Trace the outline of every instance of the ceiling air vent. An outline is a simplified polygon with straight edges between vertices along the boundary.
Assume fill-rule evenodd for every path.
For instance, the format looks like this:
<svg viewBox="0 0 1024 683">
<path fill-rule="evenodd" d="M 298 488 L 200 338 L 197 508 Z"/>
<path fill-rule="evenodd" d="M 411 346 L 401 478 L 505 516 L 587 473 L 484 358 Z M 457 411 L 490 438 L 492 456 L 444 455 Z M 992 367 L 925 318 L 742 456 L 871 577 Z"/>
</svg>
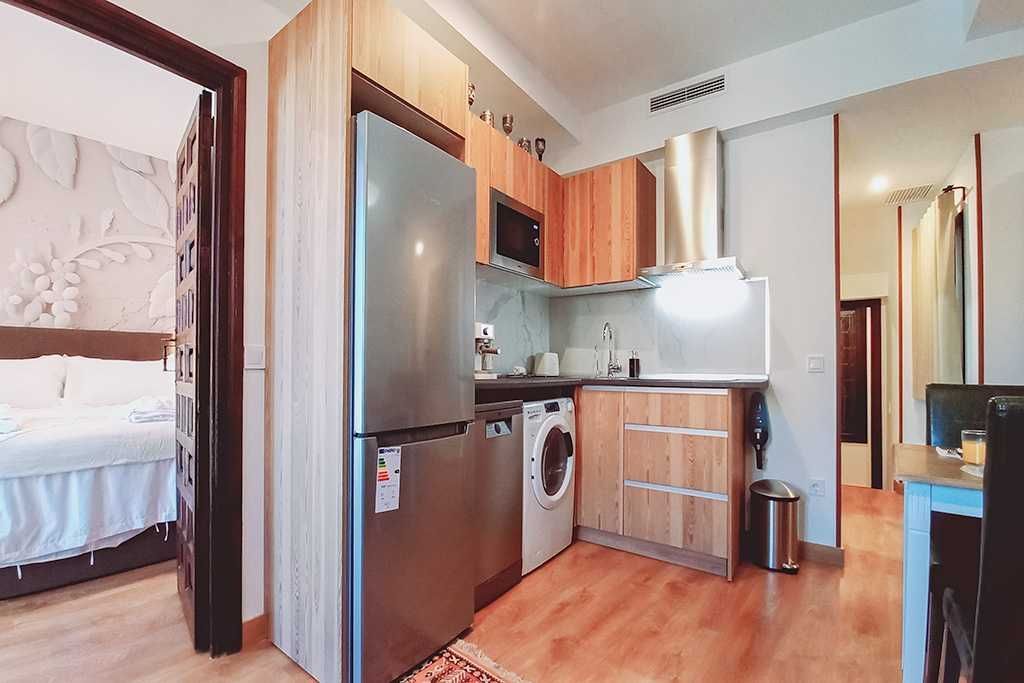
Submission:
<svg viewBox="0 0 1024 683">
<path fill-rule="evenodd" d="M 920 201 L 932 199 L 934 185 L 929 184 L 919 186 L 896 189 L 889 194 L 885 202 L 886 205 L 893 206 L 899 206 Z"/>
<path fill-rule="evenodd" d="M 650 100 L 650 113 L 653 114 L 691 102 L 715 94 L 724 92 L 726 86 L 724 73 L 705 80 L 654 96 Z"/>
</svg>

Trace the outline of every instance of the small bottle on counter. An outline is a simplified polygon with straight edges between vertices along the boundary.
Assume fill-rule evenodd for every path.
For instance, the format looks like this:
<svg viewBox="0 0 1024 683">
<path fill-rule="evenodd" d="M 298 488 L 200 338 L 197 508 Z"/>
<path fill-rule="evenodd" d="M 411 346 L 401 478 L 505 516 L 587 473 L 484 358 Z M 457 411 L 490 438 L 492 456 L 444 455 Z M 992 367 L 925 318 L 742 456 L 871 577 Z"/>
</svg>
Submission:
<svg viewBox="0 0 1024 683">
<path fill-rule="evenodd" d="M 641 373 L 640 360 L 637 350 L 634 349 L 631 356 L 628 360 L 628 370 L 630 378 L 639 378 Z"/>
</svg>

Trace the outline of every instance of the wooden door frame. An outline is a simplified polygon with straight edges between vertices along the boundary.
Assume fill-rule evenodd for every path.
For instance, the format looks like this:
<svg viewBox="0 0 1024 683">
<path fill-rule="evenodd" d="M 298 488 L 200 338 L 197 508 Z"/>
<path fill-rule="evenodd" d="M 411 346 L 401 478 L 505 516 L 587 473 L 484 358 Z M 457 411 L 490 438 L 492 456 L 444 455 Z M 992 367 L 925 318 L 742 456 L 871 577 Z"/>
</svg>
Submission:
<svg viewBox="0 0 1024 683">
<path fill-rule="evenodd" d="M 212 656 L 236 652 L 241 648 L 242 520 L 242 413 L 244 190 L 246 70 L 106 0 L 0 0 L 93 38 L 211 90 L 216 94 L 213 172 L 214 177 L 211 258 L 211 293 L 209 310 L 197 313 L 209 322 L 213 356 L 207 392 L 212 401 L 205 426 L 209 435 L 209 469 L 203 473 L 210 482 L 209 515 L 210 573 L 202 579 L 208 583 L 209 604 L 197 606 L 197 618 L 209 619 L 210 651 Z"/>
</svg>

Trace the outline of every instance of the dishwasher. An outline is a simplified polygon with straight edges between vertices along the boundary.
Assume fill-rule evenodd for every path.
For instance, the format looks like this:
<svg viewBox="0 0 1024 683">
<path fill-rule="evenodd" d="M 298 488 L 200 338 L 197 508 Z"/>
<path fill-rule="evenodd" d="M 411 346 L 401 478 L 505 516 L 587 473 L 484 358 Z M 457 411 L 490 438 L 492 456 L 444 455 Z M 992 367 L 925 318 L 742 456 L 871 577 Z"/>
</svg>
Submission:
<svg viewBox="0 0 1024 683">
<path fill-rule="evenodd" d="M 523 441 L 521 400 L 477 405 L 471 432 L 470 445 L 473 461 L 473 526 L 476 531 L 475 609 L 479 610 L 516 585 L 521 579 L 522 569 Z"/>
</svg>

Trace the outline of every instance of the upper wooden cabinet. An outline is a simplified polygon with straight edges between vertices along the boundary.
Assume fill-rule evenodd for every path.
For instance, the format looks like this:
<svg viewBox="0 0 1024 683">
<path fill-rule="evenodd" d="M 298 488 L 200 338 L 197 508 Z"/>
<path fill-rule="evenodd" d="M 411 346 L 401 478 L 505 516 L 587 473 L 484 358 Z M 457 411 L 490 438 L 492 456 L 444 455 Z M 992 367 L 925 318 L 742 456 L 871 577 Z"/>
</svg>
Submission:
<svg viewBox="0 0 1024 683">
<path fill-rule="evenodd" d="M 546 167 L 530 154 L 516 145 L 500 131 L 488 126 L 490 135 L 490 169 L 491 187 L 499 191 L 541 213 L 545 210 L 544 202 L 545 196 Z"/>
<path fill-rule="evenodd" d="M 490 230 L 490 198 L 491 176 L 490 170 L 491 126 L 469 113 L 468 117 L 465 158 L 466 164 L 476 170 L 476 261 L 485 264 L 489 262 L 490 252 L 489 248 Z"/>
<path fill-rule="evenodd" d="M 564 287 L 564 225 L 563 180 L 559 174 L 546 167 L 542 167 L 546 178 L 545 188 L 544 257 L 544 279 L 549 283 L 559 287 Z"/>
<path fill-rule="evenodd" d="M 594 283 L 594 260 L 592 252 L 593 198 L 593 174 L 589 172 L 563 178 L 564 223 L 563 228 L 563 287 L 585 286 Z"/>
<path fill-rule="evenodd" d="M 571 287 L 627 281 L 636 278 L 640 268 L 654 264 L 656 259 L 656 180 L 648 169 L 636 158 L 628 158 L 567 178 L 565 196 L 566 226 L 565 287 Z"/>
<path fill-rule="evenodd" d="M 364 76 L 440 123 L 461 137 L 466 137 L 466 109 L 468 81 L 468 67 L 387 0 L 353 0 L 352 67 Z"/>
<path fill-rule="evenodd" d="M 467 132 L 465 161 L 477 171 L 477 229 L 476 260 L 481 263 L 488 263 L 490 254 L 490 189 L 494 188 L 545 216 L 545 226 L 551 220 L 547 215 L 547 201 L 552 174 L 560 181 L 560 177 L 527 152 L 516 145 L 502 133 L 470 113 L 466 125 Z M 559 214 L 561 210 L 561 191 L 557 194 Z M 550 258 L 547 246 L 545 252 L 545 263 Z M 558 214 L 554 220 L 561 224 L 561 218 Z"/>
</svg>

